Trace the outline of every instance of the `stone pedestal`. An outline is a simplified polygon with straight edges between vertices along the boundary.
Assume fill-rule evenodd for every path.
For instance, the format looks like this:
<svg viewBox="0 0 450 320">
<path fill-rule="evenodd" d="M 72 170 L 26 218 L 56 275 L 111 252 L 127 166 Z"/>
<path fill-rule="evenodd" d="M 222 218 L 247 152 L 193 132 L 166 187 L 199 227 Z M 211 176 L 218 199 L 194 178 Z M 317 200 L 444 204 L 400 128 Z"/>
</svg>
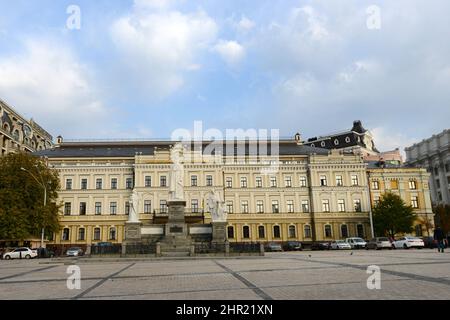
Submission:
<svg viewBox="0 0 450 320">
<path fill-rule="evenodd" d="M 165 227 L 165 235 L 161 242 L 161 246 L 160 248 L 162 256 L 189 256 L 191 251 L 191 240 L 188 234 L 188 227 L 185 221 L 185 210 L 186 202 L 177 200 L 176 201 L 168 201 L 168 221 Z"/>
<path fill-rule="evenodd" d="M 130 242 L 140 242 L 141 240 L 141 227 L 142 223 L 140 222 L 126 222 L 125 227 L 125 241 Z"/>
<path fill-rule="evenodd" d="M 212 222 L 212 243 L 218 243 L 222 244 L 226 242 L 227 242 L 227 222 Z"/>
</svg>

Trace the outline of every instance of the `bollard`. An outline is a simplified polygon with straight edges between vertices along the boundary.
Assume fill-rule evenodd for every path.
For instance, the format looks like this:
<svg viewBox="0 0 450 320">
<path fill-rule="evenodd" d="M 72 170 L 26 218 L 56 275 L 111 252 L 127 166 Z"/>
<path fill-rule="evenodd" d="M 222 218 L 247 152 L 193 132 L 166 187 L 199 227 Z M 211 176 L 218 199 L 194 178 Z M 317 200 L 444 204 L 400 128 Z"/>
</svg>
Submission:
<svg viewBox="0 0 450 320">
<path fill-rule="evenodd" d="M 229 256 L 230 250 L 230 245 L 228 241 L 226 241 L 225 244 L 225 256 Z"/>
<path fill-rule="evenodd" d="M 126 254 L 126 244 L 124 243 L 122 243 L 121 254 L 123 256 L 127 255 Z"/>
<path fill-rule="evenodd" d="M 190 248 L 190 256 L 195 256 L 195 245 L 191 245 Z"/>
<path fill-rule="evenodd" d="M 91 254 L 92 246 L 93 245 L 89 244 L 86 246 L 86 250 L 85 255 L 90 256 Z"/>
<path fill-rule="evenodd" d="M 160 257 L 161 255 L 161 244 L 162 243 L 158 242 L 156 244 L 156 257 Z"/>
<path fill-rule="evenodd" d="M 261 242 L 260 245 L 260 256 L 264 256 L 264 246 Z"/>
</svg>

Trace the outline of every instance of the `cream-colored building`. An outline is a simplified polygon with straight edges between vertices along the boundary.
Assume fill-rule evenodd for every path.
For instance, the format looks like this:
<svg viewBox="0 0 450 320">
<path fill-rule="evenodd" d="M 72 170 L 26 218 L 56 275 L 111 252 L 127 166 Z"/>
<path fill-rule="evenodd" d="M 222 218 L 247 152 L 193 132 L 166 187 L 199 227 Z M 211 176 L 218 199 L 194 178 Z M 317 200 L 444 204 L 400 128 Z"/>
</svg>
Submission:
<svg viewBox="0 0 450 320">
<path fill-rule="evenodd" d="M 305 242 L 338 239 L 354 236 L 367 238 L 371 236 L 369 220 L 370 198 L 365 164 L 361 156 L 306 146 L 291 140 L 279 142 L 279 155 L 266 156 L 261 148 L 256 154 L 249 151 L 252 147 L 247 142 L 242 155 L 238 151 L 240 147 L 234 144 L 227 145 L 222 152 L 216 149 L 211 152 L 206 144 L 201 146 L 202 152 L 195 151 L 188 145 L 184 165 L 184 191 L 187 204 L 187 223 L 192 224 L 209 224 L 210 216 L 205 207 L 205 197 L 212 189 L 219 194 L 225 203 L 228 214 L 228 239 L 232 242 L 260 242 L 296 240 Z M 170 150 L 174 143 L 165 141 L 131 142 L 60 142 L 53 149 L 37 152 L 36 155 L 48 157 L 50 164 L 59 171 L 62 189 L 59 197 L 62 205 L 61 214 L 61 232 L 55 235 L 52 244 L 89 244 L 106 241 L 116 243 L 123 243 L 125 235 L 125 226 L 130 210 L 130 197 L 134 190 L 140 195 L 138 212 L 143 228 L 157 224 L 165 223 L 171 170 Z"/>
<path fill-rule="evenodd" d="M 51 148 L 53 144 L 52 141 L 52 136 L 36 123 L 32 119 L 29 121 L 25 119 L 10 106 L 0 99 L 0 141 L 1 151 L 0 156 L 21 151 L 28 152 L 32 152 Z"/>
</svg>

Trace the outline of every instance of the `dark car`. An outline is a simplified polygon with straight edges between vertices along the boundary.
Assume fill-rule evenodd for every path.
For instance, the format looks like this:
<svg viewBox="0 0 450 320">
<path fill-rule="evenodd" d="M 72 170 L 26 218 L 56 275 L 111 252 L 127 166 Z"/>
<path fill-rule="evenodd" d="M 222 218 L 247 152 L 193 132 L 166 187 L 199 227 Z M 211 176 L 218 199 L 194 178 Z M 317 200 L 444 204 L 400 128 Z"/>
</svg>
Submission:
<svg viewBox="0 0 450 320">
<path fill-rule="evenodd" d="M 311 250 L 330 250 L 330 243 L 326 242 L 314 242 L 311 246 Z"/>
<path fill-rule="evenodd" d="M 53 258 L 55 255 L 54 251 L 50 250 L 46 248 L 37 248 L 38 258 Z"/>
<path fill-rule="evenodd" d="M 287 251 L 300 251 L 302 250 L 302 246 L 300 242 L 296 241 L 289 241 L 291 242 L 287 242 L 283 247 L 284 250 Z"/>
<path fill-rule="evenodd" d="M 438 245 L 437 239 L 436 241 L 433 237 L 427 236 L 429 237 L 421 237 L 424 243 L 424 247 L 427 248 L 433 249 L 437 248 L 437 243 Z M 444 241 L 445 248 L 449 247 L 448 246 L 448 241 Z"/>
<path fill-rule="evenodd" d="M 265 251 L 271 252 L 278 251 L 283 251 L 282 246 L 280 244 L 273 242 L 272 243 L 268 243 L 265 247 Z"/>
</svg>

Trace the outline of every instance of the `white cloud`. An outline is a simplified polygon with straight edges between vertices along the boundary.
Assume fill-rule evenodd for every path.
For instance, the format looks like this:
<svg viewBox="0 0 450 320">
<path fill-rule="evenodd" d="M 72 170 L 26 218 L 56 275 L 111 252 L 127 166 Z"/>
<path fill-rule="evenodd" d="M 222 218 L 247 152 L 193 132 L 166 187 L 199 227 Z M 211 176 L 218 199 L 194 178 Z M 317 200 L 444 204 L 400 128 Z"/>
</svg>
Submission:
<svg viewBox="0 0 450 320">
<path fill-rule="evenodd" d="M 238 30 L 245 32 L 249 31 L 250 30 L 255 27 L 255 22 L 249 19 L 245 16 L 242 16 L 240 21 L 238 22 L 236 26 L 237 26 Z"/>
<path fill-rule="evenodd" d="M 383 151 L 389 151 L 394 149 L 399 148 L 404 160 L 406 155 L 405 156 L 404 148 L 412 145 L 420 139 L 410 136 L 405 135 L 407 134 L 392 131 L 387 128 L 383 127 L 377 127 L 370 130 L 374 138 L 375 144 L 378 150 Z"/>
<path fill-rule="evenodd" d="M 181 87 L 185 80 L 184 71 L 198 70 L 200 66 L 197 60 L 216 38 L 217 28 L 215 21 L 202 11 L 186 14 L 176 11 L 163 11 L 147 13 L 136 12 L 118 19 L 111 28 L 111 35 L 129 75 L 129 79 L 136 88 L 138 88 L 148 96 L 162 98 L 172 93 Z"/>
<path fill-rule="evenodd" d="M 42 127 L 57 130 L 51 134 L 88 135 L 94 135 L 108 120 L 107 110 L 100 100 L 95 97 L 96 94 L 87 68 L 79 62 L 69 49 L 60 43 L 39 39 L 39 40 L 26 40 L 23 53 L 5 57 L 0 57 L 0 96 L 20 113 L 27 117 L 33 117 Z"/>
<path fill-rule="evenodd" d="M 214 49 L 229 66 L 235 66 L 241 62 L 245 55 L 245 51 L 244 47 L 235 41 L 230 41 L 220 40 L 214 47 Z"/>
<path fill-rule="evenodd" d="M 160 9 L 169 7 L 174 1 L 175 0 L 134 0 L 134 5 L 136 9 L 147 9 L 149 8 L 153 9 L 158 8 Z"/>
</svg>

